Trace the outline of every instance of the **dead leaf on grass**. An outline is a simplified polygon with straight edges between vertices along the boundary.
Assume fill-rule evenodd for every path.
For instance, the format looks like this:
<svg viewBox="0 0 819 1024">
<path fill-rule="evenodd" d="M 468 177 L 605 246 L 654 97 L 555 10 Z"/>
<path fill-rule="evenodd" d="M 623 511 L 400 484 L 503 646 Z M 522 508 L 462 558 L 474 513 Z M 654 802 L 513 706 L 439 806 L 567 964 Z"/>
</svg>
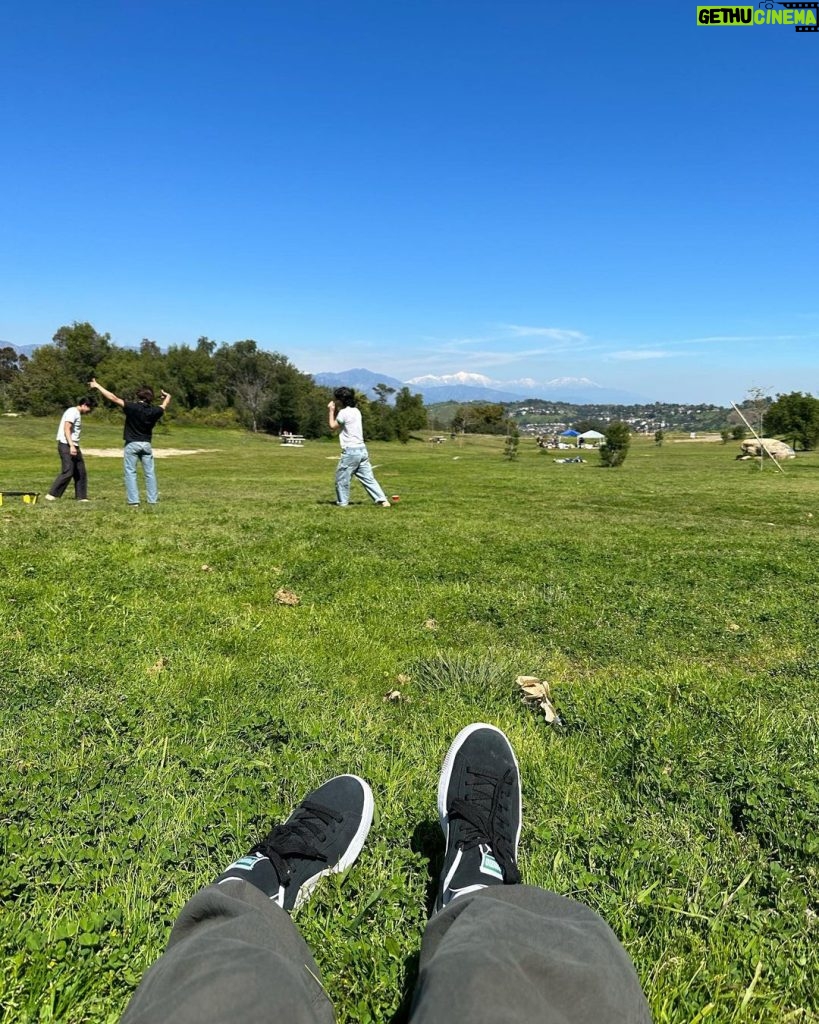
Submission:
<svg viewBox="0 0 819 1024">
<path fill-rule="evenodd" d="M 397 685 L 405 685 L 411 682 L 411 677 L 406 674 L 402 673 L 397 675 L 396 680 Z"/>
<path fill-rule="evenodd" d="M 412 698 L 401 693 L 401 691 L 395 689 L 388 692 L 383 698 L 383 702 L 404 703 L 411 703 Z"/>
<path fill-rule="evenodd" d="M 168 664 L 167 660 L 164 656 L 160 656 L 158 660 L 147 670 L 148 674 L 154 676 L 165 670 Z"/>
<path fill-rule="evenodd" d="M 206 572 L 211 572 L 214 570 L 213 569 L 210 565 L 206 564 L 202 564 L 200 568 L 201 568 L 201 571 Z"/>
<path fill-rule="evenodd" d="M 276 602 L 283 605 L 292 606 L 297 606 L 300 602 L 300 598 L 293 592 L 284 588 L 280 588 L 275 595 Z"/>
<path fill-rule="evenodd" d="M 431 631 L 434 631 L 438 629 L 438 625 L 437 621 L 433 618 L 428 618 L 424 623 L 424 628 Z"/>
<path fill-rule="evenodd" d="M 738 624 L 734 623 L 730 623 L 727 627 L 729 631 L 736 632 L 740 631 L 740 627 L 741 628 Z"/>
<path fill-rule="evenodd" d="M 542 712 L 547 723 L 561 726 L 562 722 L 551 700 L 549 684 L 535 676 L 523 676 L 516 677 L 516 683 L 520 690 L 522 702 L 528 706 L 538 708 Z"/>
</svg>

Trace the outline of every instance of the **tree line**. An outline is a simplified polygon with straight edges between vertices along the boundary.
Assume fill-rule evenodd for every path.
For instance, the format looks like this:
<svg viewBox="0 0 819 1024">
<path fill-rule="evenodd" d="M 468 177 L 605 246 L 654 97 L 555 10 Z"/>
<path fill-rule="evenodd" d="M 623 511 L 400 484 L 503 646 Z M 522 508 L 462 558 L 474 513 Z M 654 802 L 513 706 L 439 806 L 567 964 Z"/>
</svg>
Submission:
<svg viewBox="0 0 819 1024">
<path fill-rule="evenodd" d="M 10 347 L 0 348 L 0 408 L 42 416 L 58 413 L 87 391 L 87 383 L 93 376 L 116 394 L 129 399 L 141 385 L 150 385 L 157 393 L 161 387 L 173 394 L 172 415 L 205 424 L 242 426 L 250 430 L 277 433 L 286 431 L 312 438 L 330 434 L 326 409 L 332 391 L 316 384 L 311 376 L 298 370 L 283 354 L 261 350 L 253 339 L 220 344 L 201 336 L 194 345 L 172 345 L 163 351 L 155 341 L 144 339 L 137 350 L 114 345 L 109 334 L 99 333 L 89 322 L 75 323 L 58 329 L 50 344 L 38 347 L 29 358 Z M 427 419 L 422 397 L 402 388 L 398 393 L 385 385 L 376 386 L 377 400 L 359 399 L 366 436 L 377 440 L 408 440 L 412 431 L 426 427 Z"/>
</svg>

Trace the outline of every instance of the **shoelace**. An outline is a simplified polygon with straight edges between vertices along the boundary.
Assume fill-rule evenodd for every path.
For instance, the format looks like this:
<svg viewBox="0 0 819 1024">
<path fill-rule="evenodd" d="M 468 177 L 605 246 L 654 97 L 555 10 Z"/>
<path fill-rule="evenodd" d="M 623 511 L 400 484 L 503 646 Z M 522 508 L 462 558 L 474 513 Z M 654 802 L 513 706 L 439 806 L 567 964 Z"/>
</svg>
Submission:
<svg viewBox="0 0 819 1024">
<path fill-rule="evenodd" d="M 514 860 L 514 849 L 510 844 L 512 828 L 508 817 L 509 801 L 516 779 L 514 770 L 510 767 L 498 781 L 496 775 L 489 775 L 473 770 L 468 765 L 465 773 L 473 779 L 470 786 L 471 791 L 466 797 L 454 800 L 449 809 L 449 819 L 458 818 L 468 826 L 462 833 L 459 843 L 465 851 L 485 842 L 491 849 L 502 870 L 505 883 L 514 885 L 520 881 L 520 876 Z"/>
<path fill-rule="evenodd" d="M 271 861 L 281 884 L 285 886 L 289 885 L 292 873 L 287 859 L 294 856 L 310 859 L 321 860 L 324 856 L 323 852 L 317 848 L 317 843 L 323 843 L 326 838 L 326 827 L 333 821 L 341 824 L 343 816 L 332 809 L 310 800 L 305 800 L 296 810 L 291 820 L 276 826 L 267 837 L 252 849 L 250 853 L 260 853 Z"/>
</svg>

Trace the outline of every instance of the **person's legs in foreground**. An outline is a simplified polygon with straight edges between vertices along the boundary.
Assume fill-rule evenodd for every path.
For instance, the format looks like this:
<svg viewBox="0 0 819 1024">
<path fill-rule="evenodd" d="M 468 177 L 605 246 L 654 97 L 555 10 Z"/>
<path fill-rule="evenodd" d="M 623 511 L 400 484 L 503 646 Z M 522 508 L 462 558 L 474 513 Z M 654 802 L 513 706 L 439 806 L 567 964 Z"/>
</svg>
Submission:
<svg viewBox="0 0 819 1024">
<path fill-rule="evenodd" d="M 354 449 L 355 457 L 353 464 L 352 473 L 361 483 L 373 501 L 383 507 L 391 507 L 391 503 L 387 499 L 383 491 L 374 476 L 368 452 L 366 447 Z"/>
<path fill-rule="evenodd" d="M 327 782 L 302 800 L 285 824 L 275 827 L 265 840 L 229 868 L 185 905 L 173 929 L 166 952 L 145 975 L 122 1018 L 122 1024 L 230 1024 L 234 1021 L 254 1021 L 281 1024 L 330 1024 L 336 1017 L 321 985 L 317 964 L 288 914 L 305 900 L 323 875 L 346 870 L 357 858 L 369 830 L 373 813 L 373 796 L 368 784 L 354 775 L 342 775 Z"/>
<path fill-rule="evenodd" d="M 126 494 L 126 500 L 129 505 L 138 505 L 140 500 L 137 479 L 137 464 L 139 456 L 139 450 L 140 446 L 138 442 L 128 442 L 124 448 L 124 478 Z"/>
<path fill-rule="evenodd" d="M 519 884 L 517 848 L 521 824 L 520 773 L 511 747 L 504 734 L 490 725 L 474 724 L 459 732 L 446 757 L 439 782 L 438 807 L 446 848 L 434 913 L 426 930 L 421 951 L 420 973 L 410 1016 L 411 1024 L 442 1024 L 454 1021 L 565 1024 L 650 1024 L 651 1015 L 632 964 L 610 928 L 591 909 L 547 891 Z"/>
<path fill-rule="evenodd" d="M 509 742 L 497 728 L 479 723 L 461 730 L 446 756 L 439 781 L 438 808 L 446 845 L 435 910 L 424 936 L 418 983 L 410 1015 L 411 1024 L 450 1024 L 454 1021 L 568 1024 L 650 1024 L 651 1016 L 633 967 L 610 928 L 588 908 L 546 891 L 521 885 L 517 865 L 521 812 L 519 769 Z M 339 776 L 307 796 L 287 821 L 187 904 L 173 930 L 167 952 L 146 975 L 127 1009 L 122 1024 L 218 1024 L 246 1018 L 285 1024 L 325 1024 L 335 1017 L 321 986 L 315 961 L 285 912 L 303 901 L 322 874 L 346 869 L 359 853 L 371 823 L 373 803 L 368 785 L 354 776 Z"/>
</svg>

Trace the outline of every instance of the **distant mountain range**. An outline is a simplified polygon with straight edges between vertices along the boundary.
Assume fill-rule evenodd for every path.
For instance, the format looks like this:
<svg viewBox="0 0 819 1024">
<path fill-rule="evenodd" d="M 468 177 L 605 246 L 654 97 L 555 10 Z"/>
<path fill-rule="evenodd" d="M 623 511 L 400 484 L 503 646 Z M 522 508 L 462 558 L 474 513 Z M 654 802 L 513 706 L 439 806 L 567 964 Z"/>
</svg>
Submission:
<svg viewBox="0 0 819 1024">
<path fill-rule="evenodd" d="M 41 346 L 35 345 L 17 346 L 10 342 L 6 341 L 0 340 L 0 348 L 10 347 L 19 355 L 25 355 L 30 357 L 35 350 Z"/>
<path fill-rule="evenodd" d="M 398 390 L 406 385 L 412 393 L 421 393 L 426 404 L 451 401 L 464 402 L 474 401 L 511 402 L 529 398 L 535 398 L 579 405 L 600 404 L 641 404 L 647 401 L 646 397 L 622 390 L 604 387 L 587 378 L 563 377 L 541 382 L 528 378 L 510 381 L 496 381 L 481 374 L 462 372 L 439 376 L 428 374 L 401 381 L 388 375 L 375 373 L 366 369 L 358 368 L 339 373 L 319 373 L 312 375 L 318 384 L 334 388 L 345 384 L 374 398 L 373 386 L 380 382 Z"/>
</svg>

